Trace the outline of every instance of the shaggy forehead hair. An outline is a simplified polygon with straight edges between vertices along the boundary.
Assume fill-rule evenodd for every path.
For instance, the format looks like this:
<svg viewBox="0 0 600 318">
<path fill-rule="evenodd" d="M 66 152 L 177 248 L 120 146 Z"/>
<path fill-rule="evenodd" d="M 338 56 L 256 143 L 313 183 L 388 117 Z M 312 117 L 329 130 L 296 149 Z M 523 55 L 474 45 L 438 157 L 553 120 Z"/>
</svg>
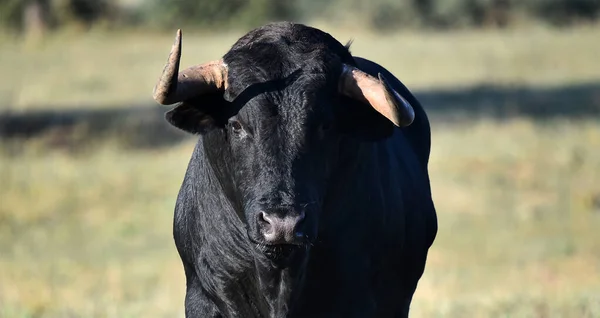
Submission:
<svg viewBox="0 0 600 318">
<path fill-rule="evenodd" d="M 236 79 L 230 85 L 225 95 L 226 100 L 233 100 L 252 84 L 268 82 L 280 88 L 285 87 L 302 75 L 306 75 L 318 85 L 317 82 L 337 84 L 337 80 L 343 63 L 355 65 L 354 60 L 349 50 L 349 44 L 344 46 L 330 35 L 322 31 L 309 27 L 304 27 L 291 23 L 273 23 L 254 30 L 241 37 L 224 56 L 223 60 L 228 67 L 230 78 Z"/>
</svg>

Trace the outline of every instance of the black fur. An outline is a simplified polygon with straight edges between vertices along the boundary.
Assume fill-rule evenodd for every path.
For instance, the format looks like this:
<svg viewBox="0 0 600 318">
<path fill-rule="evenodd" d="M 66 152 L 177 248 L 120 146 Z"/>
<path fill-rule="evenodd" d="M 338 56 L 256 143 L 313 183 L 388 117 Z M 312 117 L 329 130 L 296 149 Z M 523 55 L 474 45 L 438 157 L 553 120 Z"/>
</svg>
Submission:
<svg viewBox="0 0 600 318">
<path fill-rule="evenodd" d="M 228 89 L 223 96 L 214 94 L 184 102 L 167 113 L 167 120 L 176 127 L 201 135 L 191 158 L 176 204 L 174 222 L 174 239 L 183 263 L 187 280 L 186 317 L 407 317 L 413 294 L 424 269 L 427 253 L 436 236 L 437 220 L 430 189 L 427 165 L 430 148 L 430 131 L 428 119 L 419 102 L 394 76 L 374 62 L 352 56 L 346 47 L 324 32 L 303 25 L 290 23 L 272 23 L 252 31 L 238 40 L 224 57 L 229 72 Z M 369 106 L 341 96 L 337 92 L 337 83 L 342 63 L 354 65 L 375 76 L 380 71 L 415 108 L 416 118 L 411 126 L 399 130 Z M 275 211 L 280 214 L 305 212 L 304 230 L 306 239 L 301 247 L 268 247 L 261 244 L 256 217 L 259 210 Z"/>
</svg>

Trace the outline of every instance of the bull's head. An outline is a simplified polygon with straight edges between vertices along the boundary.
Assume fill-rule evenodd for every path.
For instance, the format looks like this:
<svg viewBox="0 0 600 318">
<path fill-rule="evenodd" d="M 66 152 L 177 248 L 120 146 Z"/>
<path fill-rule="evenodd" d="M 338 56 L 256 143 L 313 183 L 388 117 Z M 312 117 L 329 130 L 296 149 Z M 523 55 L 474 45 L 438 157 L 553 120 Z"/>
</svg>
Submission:
<svg viewBox="0 0 600 318">
<path fill-rule="evenodd" d="M 211 144 L 217 148 L 207 155 L 220 166 L 218 176 L 227 188 L 241 219 L 246 223 L 249 239 L 263 246 L 305 245 L 316 237 L 320 213 L 335 169 L 342 164 L 339 157 L 341 134 L 335 127 L 340 113 L 346 112 L 343 101 L 355 101 L 365 109 L 370 105 L 377 113 L 370 111 L 386 124 L 390 122 L 399 127 L 410 125 L 414 118 L 414 111 L 410 104 L 392 89 L 382 74 L 376 78 L 347 63 L 339 62 L 335 68 L 337 74 L 323 74 L 313 70 L 287 73 L 286 78 L 273 78 L 267 75 L 261 79 L 249 73 L 263 71 L 269 67 L 257 65 L 270 58 L 251 53 L 242 65 L 239 59 L 229 57 L 190 67 L 179 72 L 181 49 L 181 31 L 178 30 L 168 61 L 154 90 L 154 99 L 163 106 L 182 102 L 165 116 L 172 125 L 189 132 L 202 134 L 217 141 Z M 251 89 L 265 81 L 281 80 L 283 84 L 273 84 L 274 89 Z M 260 48 L 260 43 L 252 43 L 254 49 Z M 360 125 L 362 119 L 355 119 L 356 125 Z M 279 64 L 271 68 L 285 68 Z"/>
</svg>

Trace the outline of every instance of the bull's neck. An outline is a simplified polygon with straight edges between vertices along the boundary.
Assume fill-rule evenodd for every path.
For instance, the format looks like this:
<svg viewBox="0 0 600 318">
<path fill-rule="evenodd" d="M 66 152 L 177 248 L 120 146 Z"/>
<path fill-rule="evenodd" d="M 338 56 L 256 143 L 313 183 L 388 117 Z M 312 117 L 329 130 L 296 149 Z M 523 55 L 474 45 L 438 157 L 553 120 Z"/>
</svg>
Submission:
<svg viewBox="0 0 600 318">
<path fill-rule="evenodd" d="M 301 267 L 288 268 L 277 268 L 269 265 L 265 266 L 262 264 L 257 265 L 257 272 L 259 279 L 259 289 L 263 292 L 264 298 L 268 306 L 268 317 L 285 317 L 293 309 L 292 304 L 294 304 L 297 296 L 302 286 L 302 277 L 299 277 L 305 268 L 301 261 Z"/>
</svg>

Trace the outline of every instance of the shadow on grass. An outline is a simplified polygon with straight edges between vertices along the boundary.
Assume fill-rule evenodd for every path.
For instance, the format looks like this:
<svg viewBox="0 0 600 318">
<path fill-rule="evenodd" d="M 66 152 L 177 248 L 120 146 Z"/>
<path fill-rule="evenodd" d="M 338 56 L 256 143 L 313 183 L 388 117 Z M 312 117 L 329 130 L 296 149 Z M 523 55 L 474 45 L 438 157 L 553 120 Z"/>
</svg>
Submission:
<svg viewBox="0 0 600 318">
<path fill-rule="evenodd" d="M 109 108 L 80 106 L 78 110 L 62 110 L 58 107 L 46 106 L 47 110 L 18 113 L 0 113 L 0 139 L 9 140 L 21 140 L 38 137 L 43 137 L 52 146 L 72 148 L 82 144 L 105 139 L 117 140 L 131 148 L 156 148 L 170 145 L 192 137 L 168 125 L 164 119 L 164 112 L 170 108 L 149 104 Z M 480 86 L 457 90 L 414 91 L 415 95 L 425 107 L 431 119 L 433 125 L 482 118 L 491 118 L 497 120 L 504 120 L 517 117 L 541 120 L 556 118 L 578 119 L 600 116 L 600 83 L 596 83 L 550 88 L 540 88 Z"/>
<path fill-rule="evenodd" d="M 539 121 L 556 118 L 579 119 L 600 116 L 600 82 L 576 85 L 546 88 L 480 86 L 459 90 L 443 90 L 419 91 L 413 92 L 426 109 L 433 122 L 437 120 L 491 118 L 497 120 L 505 120 L 518 117 Z"/>
<path fill-rule="evenodd" d="M 143 105 L 124 105 L 120 107 L 81 106 L 79 110 L 65 109 L 49 106 L 44 110 L 13 113 L 8 112 L 0 113 L 0 140 L 20 141 L 37 138 L 53 147 L 66 148 L 76 148 L 83 145 L 105 140 L 117 141 L 122 145 L 129 148 L 157 148 L 172 145 L 191 136 L 169 125 L 164 118 L 164 114 L 169 108 L 145 104 Z"/>
</svg>

